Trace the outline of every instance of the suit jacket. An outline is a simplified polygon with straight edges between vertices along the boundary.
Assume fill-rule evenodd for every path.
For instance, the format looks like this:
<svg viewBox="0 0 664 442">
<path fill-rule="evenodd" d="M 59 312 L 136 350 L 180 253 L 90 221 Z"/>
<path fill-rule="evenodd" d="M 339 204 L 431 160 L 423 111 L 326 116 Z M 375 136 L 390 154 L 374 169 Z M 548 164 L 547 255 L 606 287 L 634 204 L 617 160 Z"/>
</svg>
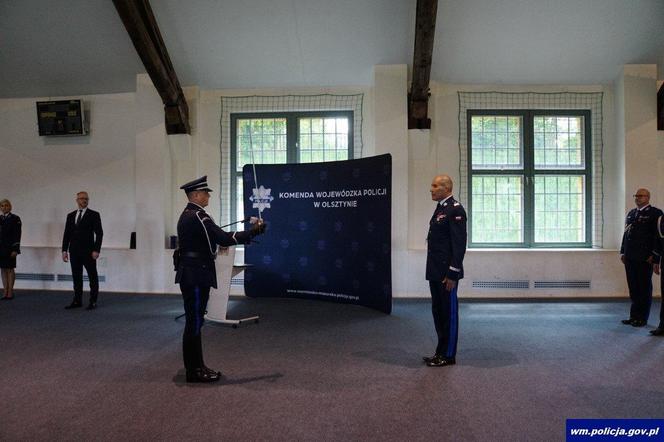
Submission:
<svg viewBox="0 0 664 442">
<path fill-rule="evenodd" d="M 10 212 L 6 217 L 0 214 L 0 256 L 9 256 L 12 252 L 16 252 L 20 254 L 21 226 L 21 218 Z"/>
<path fill-rule="evenodd" d="M 466 249 L 467 235 L 467 217 L 464 207 L 451 196 L 442 204 L 438 204 L 430 221 L 427 239 L 427 249 L 426 280 L 441 281 L 446 278 L 456 281 L 464 277 L 463 262 Z"/>
<path fill-rule="evenodd" d="M 78 209 L 67 215 L 62 245 L 62 251 L 75 255 L 83 257 L 90 256 L 93 251 L 100 252 L 103 236 L 103 232 L 100 215 L 99 213 L 88 208 L 77 226 L 75 221 L 78 213 Z"/>
<path fill-rule="evenodd" d="M 216 271 L 214 260 L 216 258 L 217 246 L 227 247 L 239 244 L 247 244 L 251 242 L 252 236 L 251 231 L 235 232 L 224 232 L 200 206 L 189 202 L 180 217 L 177 225 L 179 261 L 174 282 L 187 285 L 217 288 Z"/>
</svg>

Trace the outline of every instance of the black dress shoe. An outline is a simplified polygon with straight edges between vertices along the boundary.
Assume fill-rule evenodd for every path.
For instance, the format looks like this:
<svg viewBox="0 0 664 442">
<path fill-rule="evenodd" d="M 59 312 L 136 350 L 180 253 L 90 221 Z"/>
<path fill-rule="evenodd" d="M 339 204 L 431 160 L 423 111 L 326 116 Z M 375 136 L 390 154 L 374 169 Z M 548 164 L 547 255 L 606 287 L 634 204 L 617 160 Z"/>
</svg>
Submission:
<svg viewBox="0 0 664 442">
<path fill-rule="evenodd" d="M 0 298 L 0 300 L 4 301 L 9 300 L 13 300 L 14 298 L 14 296 L 9 297 L 5 296 L 5 297 Z"/>
<path fill-rule="evenodd" d="M 92 310 L 96 309 L 96 303 L 90 303 L 86 308 L 86 310 Z"/>
<path fill-rule="evenodd" d="M 220 376 L 214 373 L 210 373 L 201 368 L 197 369 L 191 370 L 186 370 L 186 383 L 206 383 L 215 382 L 219 380 Z"/>
<path fill-rule="evenodd" d="M 650 331 L 649 333 L 654 336 L 663 336 L 664 334 L 664 329 L 663 327 L 659 327 L 655 329 Z"/>
<path fill-rule="evenodd" d="M 437 358 L 441 356 L 435 354 L 432 356 L 423 356 L 422 359 L 425 363 L 428 363 Z"/>
<path fill-rule="evenodd" d="M 71 304 L 65 307 L 65 309 L 73 309 L 82 307 L 82 304 L 78 302 L 72 302 Z"/>
<path fill-rule="evenodd" d="M 632 326 L 635 327 L 644 327 L 647 323 L 646 321 L 642 320 L 633 320 L 631 323 Z"/>
<path fill-rule="evenodd" d="M 431 361 L 427 362 L 427 366 L 432 367 L 440 367 L 444 366 L 453 365 L 456 363 L 455 358 L 445 358 L 438 356 L 434 357 Z"/>
<path fill-rule="evenodd" d="M 206 373 L 213 374 L 217 376 L 221 376 L 221 373 L 222 372 L 211 369 L 208 367 L 204 365 L 203 364 L 202 370 L 206 372 Z"/>
<path fill-rule="evenodd" d="M 631 319 L 627 319 L 621 320 L 621 323 L 625 325 L 631 325 L 634 320 L 635 319 L 629 318 Z"/>
</svg>

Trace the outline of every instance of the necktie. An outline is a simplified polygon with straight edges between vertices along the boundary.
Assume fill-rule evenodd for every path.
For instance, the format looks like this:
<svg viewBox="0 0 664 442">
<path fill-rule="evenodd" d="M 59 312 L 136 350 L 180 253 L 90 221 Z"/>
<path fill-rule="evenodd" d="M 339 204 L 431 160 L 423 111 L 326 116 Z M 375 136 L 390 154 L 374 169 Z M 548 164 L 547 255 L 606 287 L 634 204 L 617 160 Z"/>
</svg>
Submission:
<svg viewBox="0 0 664 442">
<path fill-rule="evenodd" d="M 81 219 L 82 215 L 82 209 L 79 209 L 77 217 L 75 223 L 75 225 L 78 225 Z"/>
</svg>

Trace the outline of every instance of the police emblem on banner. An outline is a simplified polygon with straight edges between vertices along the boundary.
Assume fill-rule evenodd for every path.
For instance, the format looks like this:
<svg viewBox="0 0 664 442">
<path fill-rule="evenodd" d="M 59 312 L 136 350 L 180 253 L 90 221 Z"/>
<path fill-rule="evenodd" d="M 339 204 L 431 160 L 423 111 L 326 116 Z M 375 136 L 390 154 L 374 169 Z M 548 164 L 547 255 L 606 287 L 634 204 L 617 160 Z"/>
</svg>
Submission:
<svg viewBox="0 0 664 442">
<path fill-rule="evenodd" d="M 262 185 L 258 188 L 252 188 L 253 195 L 248 198 L 253 203 L 252 207 L 259 210 L 261 214 L 265 208 L 271 208 L 271 202 L 275 199 L 271 194 L 271 189 L 267 189 Z"/>
</svg>

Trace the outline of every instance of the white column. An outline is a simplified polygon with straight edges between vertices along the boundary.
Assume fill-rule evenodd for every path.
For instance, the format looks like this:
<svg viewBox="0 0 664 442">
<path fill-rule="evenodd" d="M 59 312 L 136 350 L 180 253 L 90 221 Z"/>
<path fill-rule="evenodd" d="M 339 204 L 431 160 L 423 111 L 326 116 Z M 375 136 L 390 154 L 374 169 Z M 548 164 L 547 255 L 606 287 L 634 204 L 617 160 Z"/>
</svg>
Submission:
<svg viewBox="0 0 664 442">
<path fill-rule="evenodd" d="M 653 193 L 652 203 L 662 205 L 664 202 L 664 195 L 660 195 L 660 190 L 658 186 L 658 138 L 656 122 L 657 118 L 657 65 L 648 65 L 625 65 L 621 77 L 618 82 L 618 96 L 623 108 L 618 110 L 617 114 L 619 118 L 617 144 L 619 151 L 624 147 L 624 155 L 625 187 L 624 191 L 625 205 L 625 211 L 635 207 L 632 196 L 637 188 L 648 188 Z"/>
<path fill-rule="evenodd" d="M 407 117 L 407 65 L 381 65 L 374 67 L 375 155 L 387 153 L 392 154 L 392 270 L 393 294 L 398 295 L 407 291 L 407 259 L 408 205 L 408 140 Z"/>
<path fill-rule="evenodd" d="M 136 292 L 163 292 L 172 291 L 173 270 L 170 261 L 169 251 L 166 250 L 166 218 L 171 216 L 171 169 L 170 150 L 165 131 L 163 104 L 148 75 L 142 74 L 137 76 L 136 107 L 136 226 L 137 239 L 136 263 L 131 276 L 136 282 Z"/>
</svg>

